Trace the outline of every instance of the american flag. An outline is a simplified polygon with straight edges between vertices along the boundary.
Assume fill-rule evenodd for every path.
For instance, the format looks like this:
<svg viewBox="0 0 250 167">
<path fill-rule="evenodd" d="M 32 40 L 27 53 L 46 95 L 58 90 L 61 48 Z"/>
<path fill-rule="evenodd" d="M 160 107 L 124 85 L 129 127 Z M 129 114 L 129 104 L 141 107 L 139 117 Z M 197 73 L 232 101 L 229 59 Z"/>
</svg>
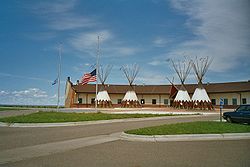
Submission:
<svg viewBox="0 0 250 167">
<path fill-rule="evenodd" d="M 96 74 L 96 69 L 95 69 L 90 73 L 85 73 L 83 76 L 81 80 L 81 84 L 84 85 L 88 83 L 89 82 L 96 82 L 97 79 Z"/>
</svg>

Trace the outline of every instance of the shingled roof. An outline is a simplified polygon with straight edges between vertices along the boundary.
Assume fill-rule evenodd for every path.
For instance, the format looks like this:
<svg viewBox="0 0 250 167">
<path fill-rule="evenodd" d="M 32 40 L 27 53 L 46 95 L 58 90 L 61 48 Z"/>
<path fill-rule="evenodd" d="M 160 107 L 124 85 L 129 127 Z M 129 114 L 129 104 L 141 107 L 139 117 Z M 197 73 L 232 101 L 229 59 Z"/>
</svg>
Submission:
<svg viewBox="0 0 250 167">
<path fill-rule="evenodd" d="M 245 92 L 250 92 L 250 81 L 245 81 L 241 82 L 237 82 L 217 83 L 211 83 L 203 84 L 204 88 L 206 89 L 208 93 L 224 93 Z M 135 85 L 134 88 L 137 94 L 169 94 L 170 89 L 172 85 Z M 124 94 L 129 90 L 129 86 L 127 85 L 107 85 L 106 90 L 111 94 Z M 86 85 L 74 85 L 72 86 L 75 91 L 79 93 L 95 93 L 95 84 L 88 84 Z M 186 88 L 189 93 L 194 93 L 195 89 L 197 86 L 197 84 L 185 84 Z M 175 86 L 179 88 L 182 85 L 177 85 Z"/>
</svg>

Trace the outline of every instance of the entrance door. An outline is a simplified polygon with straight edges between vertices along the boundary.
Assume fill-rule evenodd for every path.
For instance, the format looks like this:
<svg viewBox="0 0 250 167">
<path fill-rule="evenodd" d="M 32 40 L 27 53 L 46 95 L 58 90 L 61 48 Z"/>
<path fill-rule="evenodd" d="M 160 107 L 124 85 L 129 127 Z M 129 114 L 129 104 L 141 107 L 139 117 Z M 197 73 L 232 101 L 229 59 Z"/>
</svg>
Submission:
<svg viewBox="0 0 250 167">
<path fill-rule="evenodd" d="M 141 99 L 141 103 L 142 105 L 145 104 L 145 99 Z"/>
</svg>

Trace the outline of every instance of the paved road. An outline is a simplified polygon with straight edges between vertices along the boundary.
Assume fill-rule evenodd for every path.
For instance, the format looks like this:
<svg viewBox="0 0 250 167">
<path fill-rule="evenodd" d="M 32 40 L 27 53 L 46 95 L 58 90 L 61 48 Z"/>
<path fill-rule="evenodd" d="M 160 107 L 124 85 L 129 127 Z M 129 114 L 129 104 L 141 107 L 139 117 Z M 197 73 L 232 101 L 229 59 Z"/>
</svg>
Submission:
<svg viewBox="0 0 250 167">
<path fill-rule="evenodd" d="M 116 141 L 77 149 L 70 151 L 29 159 L 4 165 L 4 166 L 21 167 L 33 167 L 37 166 L 46 167 L 89 167 L 167 167 L 178 167 L 176 166 L 185 167 L 216 167 L 214 166 L 223 167 L 249 167 L 250 161 L 249 144 L 250 140 L 243 140 L 241 141 L 223 141 L 201 142 L 179 142 L 157 143 L 130 142 L 124 141 Z"/>
<path fill-rule="evenodd" d="M 250 162 L 250 151 L 249 140 L 231 141 L 215 141 L 193 142 L 174 142 L 156 143 L 120 141 L 115 133 L 130 129 L 167 123 L 183 122 L 201 120 L 210 120 L 217 119 L 218 116 L 211 115 L 209 116 L 202 116 L 191 118 L 182 117 L 174 119 L 158 120 L 143 122 L 115 123 L 109 124 L 66 127 L 40 128 L 14 128 L 0 127 L 0 166 L 47 166 L 85 166 L 89 167 L 94 166 L 127 166 L 131 167 L 154 166 L 249 166 Z M 226 158 L 230 161 L 225 162 Z"/>
</svg>

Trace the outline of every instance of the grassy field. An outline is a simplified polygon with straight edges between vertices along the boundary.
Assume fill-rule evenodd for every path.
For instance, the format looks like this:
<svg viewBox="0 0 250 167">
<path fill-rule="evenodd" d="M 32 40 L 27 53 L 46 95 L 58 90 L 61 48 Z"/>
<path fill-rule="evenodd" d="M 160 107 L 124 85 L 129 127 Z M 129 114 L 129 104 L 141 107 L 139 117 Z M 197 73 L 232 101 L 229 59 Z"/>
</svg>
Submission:
<svg viewBox="0 0 250 167">
<path fill-rule="evenodd" d="M 43 105 L 45 106 L 39 105 L 0 105 L 0 108 L 21 108 L 19 109 L 24 108 L 57 108 L 57 106 L 51 105 Z M 64 106 L 59 106 L 60 108 L 64 108 Z"/>
<path fill-rule="evenodd" d="M 17 110 L 23 110 L 35 108 L 57 108 L 57 106 L 47 106 L 31 105 L 0 105 L 0 111 L 4 111 Z M 65 108 L 62 106 L 60 106 L 60 108 Z"/>
<path fill-rule="evenodd" d="M 25 110 L 25 108 L 15 107 L 0 107 L 0 111 L 4 111 L 15 110 Z"/>
<path fill-rule="evenodd" d="M 181 123 L 164 125 L 152 127 L 138 129 L 126 131 L 126 133 L 132 134 L 143 135 L 168 135 L 187 134 L 211 134 L 232 133 L 237 133 L 250 132 L 250 125 L 234 124 L 223 122 L 215 122 L 209 121 L 207 122 L 199 122 Z"/>
<path fill-rule="evenodd" d="M 175 116 L 172 114 L 160 114 L 162 115 L 154 114 L 114 114 L 94 113 L 71 113 L 51 112 L 36 112 L 38 113 L 33 113 L 28 115 L 16 116 L 4 118 L 0 118 L 1 123 L 2 122 L 15 123 L 46 123 L 65 122 L 74 122 L 85 121 L 104 120 L 116 119 L 135 118 L 156 117 L 165 116 Z"/>
</svg>

